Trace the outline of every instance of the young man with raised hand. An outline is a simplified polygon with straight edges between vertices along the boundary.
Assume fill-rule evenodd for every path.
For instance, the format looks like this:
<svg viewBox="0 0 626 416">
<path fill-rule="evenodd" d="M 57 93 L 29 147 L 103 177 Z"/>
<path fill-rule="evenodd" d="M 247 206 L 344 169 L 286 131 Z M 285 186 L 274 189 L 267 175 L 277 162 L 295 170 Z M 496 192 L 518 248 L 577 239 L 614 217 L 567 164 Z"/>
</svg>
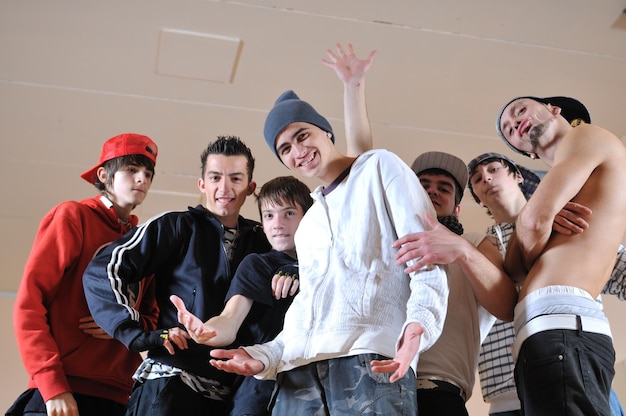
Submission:
<svg viewBox="0 0 626 416">
<path fill-rule="evenodd" d="M 224 370 L 266 378 L 277 378 L 277 390 L 273 414 L 329 413 L 344 412 L 366 414 L 416 414 L 415 369 L 418 353 L 430 347 L 440 334 L 446 310 L 448 291 L 445 274 L 437 265 L 407 274 L 395 262 L 392 245 L 399 235 L 424 229 L 426 211 L 436 216 L 431 202 L 409 167 L 392 153 L 382 150 L 369 151 L 355 158 L 339 153 L 335 147 L 332 126 L 311 105 L 303 101 L 291 90 L 280 95 L 266 120 L 264 134 L 269 147 L 284 165 L 303 176 L 317 178 L 323 183 L 312 194 L 316 201 L 304 217 L 296 234 L 300 274 L 300 291 L 286 314 L 284 329 L 274 341 L 237 350 L 214 350 L 212 364 Z"/>
</svg>

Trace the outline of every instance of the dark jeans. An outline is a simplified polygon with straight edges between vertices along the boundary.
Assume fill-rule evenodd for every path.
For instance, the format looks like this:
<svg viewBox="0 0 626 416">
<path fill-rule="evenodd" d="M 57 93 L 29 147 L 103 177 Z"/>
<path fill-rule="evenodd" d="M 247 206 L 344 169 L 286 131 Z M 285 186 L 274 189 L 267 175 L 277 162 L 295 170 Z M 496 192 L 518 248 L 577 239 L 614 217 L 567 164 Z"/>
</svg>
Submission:
<svg viewBox="0 0 626 416">
<path fill-rule="evenodd" d="M 522 345 L 515 369 L 515 379 L 522 408 L 522 413 L 527 416 L 548 416 L 559 415 L 578 416 L 610 416 L 609 396 L 614 372 L 615 354 L 611 338 L 605 335 L 575 330 L 549 330 L 530 336 Z"/>
<path fill-rule="evenodd" d="M 418 415 L 421 416 L 469 416 L 465 406 L 465 402 L 461 396 L 457 393 L 453 393 L 439 389 L 417 389 Z"/>
<path fill-rule="evenodd" d="M 370 361 L 386 358 L 376 354 L 363 354 L 355 356 L 330 359 L 313 363 L 278 374 L 277 389 L 272 415 L 290 415 L 397 415 L 415 416 L 417 412 L 415 381 L 415 373 L 410 369 L 403 378 L 393 383 L 388 382 L 391 374 L 372 373 Z"/>
<path fill-rule="evenodd" d="M 194 391 L 182 381 L 178 375 L 150 380 L 135 384 L 126 412 L 126 416 L 170 416 L 174 415 L 197 416 L 218 416 L 227 415 L 230 407 L 230 401 L 211 400 Z"/>
<path fill-rule="evenodd" d="M 74 393 L 73 395 L 78 407 L 79 414 L 82 416 L 120 416 L 124 415 L 125 405 L 109 400 L 101 398 Z M 38 389 L 29 389 L 20 395 L 6 413 L 6 416 L 17 416 L 21 415 L 36 416 L 46 416 L 47 412 L 45 404 L 41 395 Z"/>
</svg>

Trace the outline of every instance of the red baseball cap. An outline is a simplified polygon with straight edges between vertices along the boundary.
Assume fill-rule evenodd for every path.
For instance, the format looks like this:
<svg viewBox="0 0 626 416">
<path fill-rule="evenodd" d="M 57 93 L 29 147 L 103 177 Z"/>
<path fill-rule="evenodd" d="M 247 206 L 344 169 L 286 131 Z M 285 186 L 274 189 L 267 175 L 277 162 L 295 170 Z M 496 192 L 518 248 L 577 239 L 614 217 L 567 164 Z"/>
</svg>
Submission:
<svg viewBox="0 0 626 416">
<path fill-rule="evenodd" d="M 153 140 L 146 136 L 132 133 L 125 133 L 113 137 L 107 140 L 103 145 L 98 164 L 79 175 L 90 184 L 94 184 L 97 170 L 107 161 L 118 157 L 132 155 L 142 155 L 148 158 L 156 165 L 156 160 L 158 152 L 158 148 L 156 144 Z"/>
</svg>

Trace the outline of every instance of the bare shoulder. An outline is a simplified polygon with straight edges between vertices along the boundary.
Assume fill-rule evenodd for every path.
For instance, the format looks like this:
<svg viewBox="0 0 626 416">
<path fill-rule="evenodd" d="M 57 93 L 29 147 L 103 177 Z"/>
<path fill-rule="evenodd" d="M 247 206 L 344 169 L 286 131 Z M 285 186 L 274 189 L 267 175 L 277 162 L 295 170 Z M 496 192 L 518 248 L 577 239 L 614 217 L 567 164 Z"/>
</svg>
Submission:
<svg viewBox="0 0 626 416">
<path fill-rule="evenodd" d="M 596 125 L 590 124 L 583 124 L 573 129 L 567 136 L 573 141 L 577 143 L 577 145 L 583 145 L 596 146 L 601 142 L 605 145 L 614 146 L 624 148 L 624 143 L 613 133 L 608 130 Z"/>
</svg>

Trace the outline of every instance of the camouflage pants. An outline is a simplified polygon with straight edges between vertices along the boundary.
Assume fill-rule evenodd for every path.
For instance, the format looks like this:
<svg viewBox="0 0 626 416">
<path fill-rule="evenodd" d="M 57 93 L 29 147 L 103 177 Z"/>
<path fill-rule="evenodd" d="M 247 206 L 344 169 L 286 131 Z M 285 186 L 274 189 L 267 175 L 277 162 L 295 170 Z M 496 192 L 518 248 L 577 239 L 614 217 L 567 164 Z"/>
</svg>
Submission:
<svg viewBox="0 0 626 416">
<path fill-rule="evenodd" d="M 392 383 L 388 382 L 391 374 L 372 373 L 370 364 L 371 360 L 388 359 L 377 354 L 362 354 L 354 356 L 338 358 L 316 362 L 284 372 L 278 375 L 272 410 L 272 415 L 313 415 L 317 416 L 330 415 L 334 416 L 345 415 L 407 415 L 417 416 L 417 404 L 414 372 L 410 369 L 402 379 Z"/>
</svg>

